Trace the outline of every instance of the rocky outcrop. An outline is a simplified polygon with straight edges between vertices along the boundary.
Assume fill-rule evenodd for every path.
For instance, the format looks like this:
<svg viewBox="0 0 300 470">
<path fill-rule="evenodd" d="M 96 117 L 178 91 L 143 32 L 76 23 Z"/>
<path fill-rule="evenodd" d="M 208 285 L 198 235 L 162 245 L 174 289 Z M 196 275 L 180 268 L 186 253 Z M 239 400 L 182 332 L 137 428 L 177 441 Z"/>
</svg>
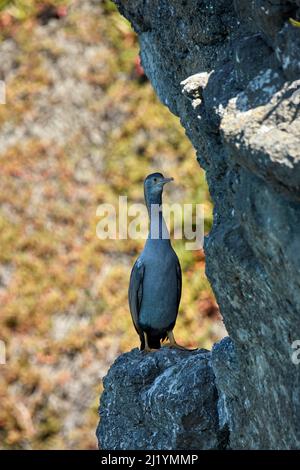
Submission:
<svg viewBox="0 0 300 470">
<path fill-rule="evenodd" d="M 114 0 L 120 10 L 131 22 L 139 36 L 143 66 L 159 97 L 180 119 L 197 152 L 199 163 L 205 169 L 214 207 L 214 225 L 205 243 L 207 271 L 232 342 L 224 341 L 212 348 L 212 362 L 218 393 L 217 403 L 220 429 L 229 428 L 229 447 L 236 449 L 288 449 L 300 447 L 300 369 L 291 359 L 293 342 L 300 338 L 300 198 L 300 28 L 288 18 L 300 19 L 300 1 L 266 0 L 173 0 Z M 162 412 L 160 419 L 164 423 L 167 415 Z M 154 446 L 154 441 L 148 442 L 148 446 Z"/>
<path fill-rule="evenodd" d="M 163 348 L 155 353 L 145 354 L 136 349 L 119 357 L 111 368 L 104 381 L 104 393 L 102 394 L 100 407 L 101 419 L 98 431 L 98 437 L 102 447 L 106 449 L 221 449 L 225 448 L 228 442 L 228 432 L 227 427 L 220 428 L 217 407 L 217 391 L 214 381 L 214 375 L 211 365 L 211 353 L 205 350 L 187 351 L 171 350 L 167 348 Z"/>
</svg>

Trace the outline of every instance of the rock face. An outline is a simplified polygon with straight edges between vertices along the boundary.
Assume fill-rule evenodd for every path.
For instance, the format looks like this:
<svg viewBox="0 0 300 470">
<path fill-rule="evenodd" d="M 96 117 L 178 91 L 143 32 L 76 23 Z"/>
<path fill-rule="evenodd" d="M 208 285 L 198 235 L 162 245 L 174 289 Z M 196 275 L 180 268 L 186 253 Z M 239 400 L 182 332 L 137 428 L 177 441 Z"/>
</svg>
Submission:
<svg viewBox="0 0 300 470">
<path fill-rule="evenodd" d="M 293 342 L 300 338 L 300 108 L 300 29 L 288 20 L 300 18 L 300 0 L 173 0 L 114 0 L 120 10 L 131 22 L 139 36 L 143 66 L 159 97 L 180 119 L 197 152 L 199 163 L 205 169 L 214 207 L 214 225 L 205 243 L 207 271 L 232 342 L 226 340 L 215 346 L 212 352 L 212 363 L 218 391 L 217 405 L 220 429 L 229 428 L 229 447 L 236 449 L 291 449 L 300 447 L 300 368 L 291 359 Z M 166 414 L 162 411 L 160 419 L 167 429 Z M 158 445 L 152 437 L 147 447 Z M 198 397 L 200 410 L 203 402 Z"/>
<path fill-rule="evenodd" d="M 101 398 L 101 419 L 97 434 L 103 449 L 221 449 L 226 447 L 228 440 L 227 428 L 220 429 L 217 407 L 217 391 L 214 381 L 214 375 L 211 365 L 211 355 L 208 351 L 200 350 L 189 352 L 162 348 L 159 352 L 145 354 L 136 349 L 119 357 L 111 368 L 104 381 L 104 392 Z"/>
</svg>

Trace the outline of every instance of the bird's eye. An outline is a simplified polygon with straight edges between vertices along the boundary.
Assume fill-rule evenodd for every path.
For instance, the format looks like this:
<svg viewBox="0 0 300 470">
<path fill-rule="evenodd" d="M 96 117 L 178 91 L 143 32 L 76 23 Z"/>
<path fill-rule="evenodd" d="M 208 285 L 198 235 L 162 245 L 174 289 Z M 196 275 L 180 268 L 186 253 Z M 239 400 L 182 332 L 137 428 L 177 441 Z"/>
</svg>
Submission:
<svg viewBox="0 0 300 470">
<path fill-rule="evenodd" d="M 157 178 L 153 178 L 155 179 L 152 181 L 157 182 Z"/>
</svg>

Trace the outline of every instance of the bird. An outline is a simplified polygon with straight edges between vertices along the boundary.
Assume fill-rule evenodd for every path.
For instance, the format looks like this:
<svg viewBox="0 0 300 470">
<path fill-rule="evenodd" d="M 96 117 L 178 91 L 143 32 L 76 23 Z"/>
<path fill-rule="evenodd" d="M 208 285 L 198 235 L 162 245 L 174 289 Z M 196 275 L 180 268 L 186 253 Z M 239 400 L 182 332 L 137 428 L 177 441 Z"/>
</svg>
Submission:
<svg viewBox="0 0 300 470">
<path fill-rule="evenodd" d="M 162 341 L 168 338 L 170 348 L 186 349 L 176 342 L 173 332 L 177 317 L 181 297 L 182 285 L 182 276 L 181 267 L 177 256 L 171 244 L 168 230 L 162 212 L 162 195 L 165 184 L 171 182 L 174 178 L 165 178 L 162 174 L 157 172 L 147 176 L 144 181 L 144 196 L 150 221 L 148 237 L 142 252 L 135 262 L 131 272 L 128 293 L 129 306 L 134 326 L 140 338 L 140 351 L 151 352 L 160 349 Z"/>
</svg>

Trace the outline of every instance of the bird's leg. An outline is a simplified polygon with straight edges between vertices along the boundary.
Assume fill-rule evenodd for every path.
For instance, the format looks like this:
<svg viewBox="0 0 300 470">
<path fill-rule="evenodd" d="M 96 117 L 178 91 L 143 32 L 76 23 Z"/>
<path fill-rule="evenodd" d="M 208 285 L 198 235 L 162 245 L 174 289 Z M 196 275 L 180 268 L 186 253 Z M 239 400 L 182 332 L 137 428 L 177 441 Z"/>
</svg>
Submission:
<svg viewBox="0 0 300 470">
<path fill-rule="evenodd" d="M 158 349 L 154 349 L 149 347 L 147 335 L 144 331 L 145 346 L 143 352 L 145 352 L 145 353 L 158 351 Z"/>
<path fill-rule="evenodd" d="M 167 335 L 170 343 L 169 347 L 171 348 L 183 350 L 190 350 L 182 346 L 178 345 L 174 337 L 173 331 L 171 330 L 167 332 Z"/>
</svg>

